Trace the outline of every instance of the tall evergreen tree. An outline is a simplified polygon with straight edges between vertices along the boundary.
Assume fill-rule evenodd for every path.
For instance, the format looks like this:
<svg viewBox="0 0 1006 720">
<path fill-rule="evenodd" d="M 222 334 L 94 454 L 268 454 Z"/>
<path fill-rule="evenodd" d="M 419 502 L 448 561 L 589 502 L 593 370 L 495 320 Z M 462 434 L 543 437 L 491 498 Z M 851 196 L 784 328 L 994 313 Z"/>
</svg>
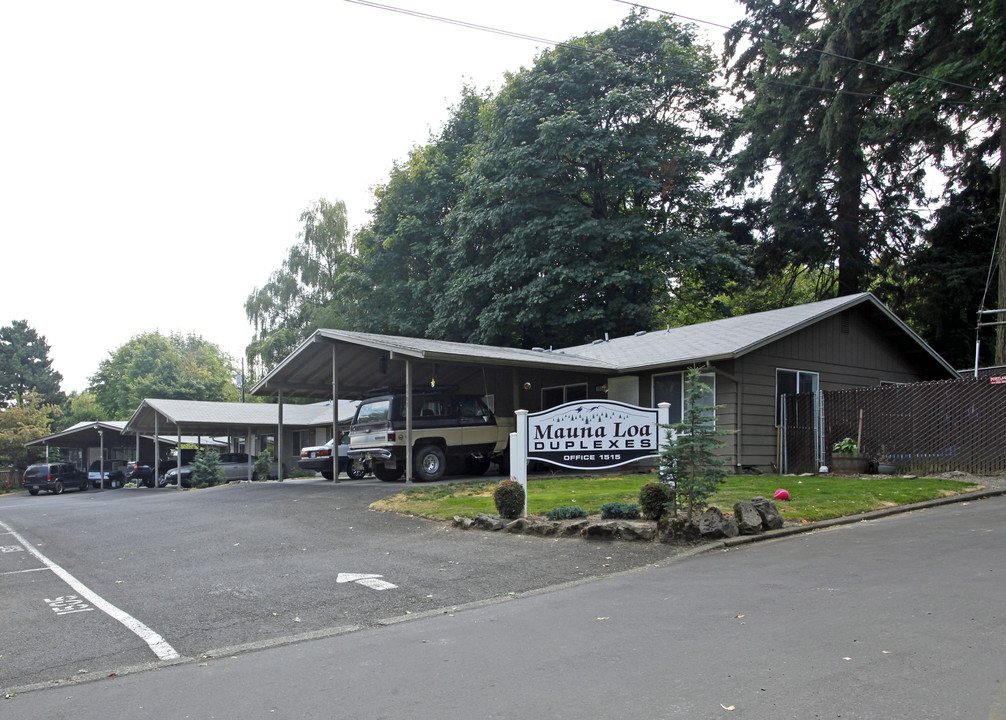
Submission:
<svg viewBox="0 0 1006 720">
<path fill-rule="evenodd" d="M 0 328 L 0 407 L 19 406 L 23 404 L 27 395 L 34 390 L 45 404 L 60 404 L 64 398 L 60 388 L 62 375 L 53 369 L 49 353 L 50 348 L 44 336 L 40 336 L 25 320 L 15 320 L 8 326 Z"/>
<path fill-rule="evenodd" d="M 735 192 L 765 180 L 771 181 L 771 234 L 758 255 L 766 267 L 779 267 L 791 262 L 836 271 L 839 295 L 867 289 L 872 276 L 887 263 L 903 259 L 923 228 L 924 220 L 917 208 L 928 206 L 927 169 L 939 166 L 948 149 L 966 144 L 967 128 L 948 119 L 963 94 L 976 101 L 975 78 L 947 80 L 948 68 L 969 54 L 967 42 L 978 6 L 995 4 L 985 0 L 935 4 L 922 0 L 743 0 L 748 15 L 727 34 L 727 51 L 732 60 L 729 70 L 742 106 L 737 120 L 725 137 L 725 146 L 736 149 L 730 177 Z"/>
</svg>

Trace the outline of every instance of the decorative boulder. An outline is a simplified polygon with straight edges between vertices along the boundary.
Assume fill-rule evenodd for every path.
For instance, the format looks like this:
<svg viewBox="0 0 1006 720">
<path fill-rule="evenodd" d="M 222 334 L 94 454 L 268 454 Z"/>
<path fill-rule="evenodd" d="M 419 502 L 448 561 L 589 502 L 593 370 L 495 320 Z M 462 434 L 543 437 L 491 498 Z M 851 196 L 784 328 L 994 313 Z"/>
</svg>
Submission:
<svg viewBox="0 0 1006 720">
<path fill-rule="evenodd" d="M 740 535 L 753 535 L 761 532 L 763 525 L 763 519 L 761 515 L 751 502 L 739 502 L 734 505 L 733 511 Z"/>
<path fill-rule="evenodd" d="M 768 530 L 775 530 L 783 527 L 783 519 L 776 507 L 774 502 L 763 497 L 759 496 L 752 499 L 751 504 L 756 508 L 762 519 L 763 527 Z"/>
<path fill-rule="evenodd" d="M 482 513 L 478 513 L 474 519 L 473 524 L 475 528 L 483 530 L 498 531 L 504 528 L 508 522 L 497 516 L 492 516 Z"/>
<path fill-rule="evenodd" d="M 702 536 L 708 538 L 723 538 L 736 537 L 739 533 L 738 527 L 734 519 L 725 517 L 722 512 L 718 508 L 712 507 L 704 511 L 699 521 L 699 528 Z"/>
<path fill-rule="evenodd" d="M 697 540 L 701 537 L 697 524 L 693 522 L 689 522 L 683 518 L 671 517 L 665 516 L 658 521 L 657 526 L 657 538 L 660 542 L 667 543 L 672 543 L 680 541 L 684 541 L 689 542 Z"/>
</svg>

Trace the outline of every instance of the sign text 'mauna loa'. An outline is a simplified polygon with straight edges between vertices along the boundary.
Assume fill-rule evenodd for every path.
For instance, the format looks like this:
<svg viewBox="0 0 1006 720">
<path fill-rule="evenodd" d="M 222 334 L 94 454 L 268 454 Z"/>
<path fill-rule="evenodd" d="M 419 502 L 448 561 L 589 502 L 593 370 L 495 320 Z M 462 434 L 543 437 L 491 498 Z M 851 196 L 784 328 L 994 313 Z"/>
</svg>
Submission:
<svg viewBox="0 0 1006 720">
<path fill-rule="evenodd" d="M 569 403 L 527 415 L 527 456 L 529 460 L 537 460 L 569 468 L 594 469 L 615 467 L 658 455 L 658 410 L 604 400 Z"/>
</svg>

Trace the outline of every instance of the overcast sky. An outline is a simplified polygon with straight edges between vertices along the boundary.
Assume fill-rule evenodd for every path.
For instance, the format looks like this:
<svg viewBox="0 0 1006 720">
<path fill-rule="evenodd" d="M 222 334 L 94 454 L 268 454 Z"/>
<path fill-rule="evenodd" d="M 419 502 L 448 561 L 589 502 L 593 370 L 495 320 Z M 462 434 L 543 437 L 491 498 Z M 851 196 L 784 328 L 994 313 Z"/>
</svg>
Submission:
<svg viewBox="0 0 1006 720">
<path fill-rule="evenodd" d="M 0 2 L 0 326 L 23 318 L 49 341 L 54 368 L 64 375 L 63 391 L 83 391 L 103 358 L 134 336 L 148 331 L 197 333 L 239 360 L 253 333 L 242 308 L 249 293 L 279 267 L 298 235 L 300 213 L 318 198 L 345 200 L 353 230 L 367 222 L 373 187 L 386 181 L 391 166 L 441 127 L 465 82 L 498 90 L 504 73 L 529 65 L 546 44 L 489 33 L 337 0 L 291 0 L 269 3 L 252 0 L 159 0 L 14 2 Z M 631 8 L 614 0 L 515 0 L 493 3 L 453 0 L 385 0 L 388 5 L 558 41 L 618 24 Z M 734 0 L 666 0 L 652 6 L 727 24 L 742 15 Z M 698 29 L 718 44 L 722 31 L 699 24 Z"/>
</svg>

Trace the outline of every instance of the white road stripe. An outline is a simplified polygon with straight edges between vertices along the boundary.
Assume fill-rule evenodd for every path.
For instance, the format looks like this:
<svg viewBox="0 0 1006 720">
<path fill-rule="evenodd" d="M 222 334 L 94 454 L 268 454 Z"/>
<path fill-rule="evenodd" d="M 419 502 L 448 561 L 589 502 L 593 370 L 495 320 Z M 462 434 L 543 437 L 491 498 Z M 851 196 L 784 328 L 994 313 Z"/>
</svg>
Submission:
<svg viewBox="0 0 1006 720">
<path fill-rule="evenodd" d="M 37 558 L 72 588 L 79 596 L 88 600 L 91 604 L 119 622 L 143 640 L 161 660 L 171 660 L 180 658 L 179 653 L 170 646 L 165 639 L 138 620 L 108 602 L 92 591 L 68 572 L 47 558 L 16 532 L 0 520 L 0 525 L 4 528 L 24 546 L 26 550 Z"/>
</svg>

